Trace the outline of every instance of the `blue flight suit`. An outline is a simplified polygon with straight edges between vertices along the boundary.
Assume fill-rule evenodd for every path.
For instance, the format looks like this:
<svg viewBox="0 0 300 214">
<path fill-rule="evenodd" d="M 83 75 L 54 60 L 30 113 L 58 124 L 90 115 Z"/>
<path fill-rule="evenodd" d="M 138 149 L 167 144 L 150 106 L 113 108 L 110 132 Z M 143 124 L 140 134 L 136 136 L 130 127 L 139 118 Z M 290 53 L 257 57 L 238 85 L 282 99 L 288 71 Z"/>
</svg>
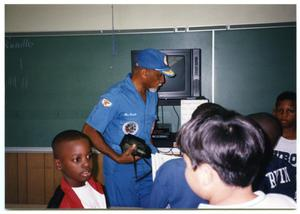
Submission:
<svg viewBox="0 0 300 214">
<path fill-rule="evenodd" d="M 147 97 L 145 102 L 134 86 L 129 73 L 126 78 L 113 86 L 101 96 L 99 101 L 90 114 L 86 123 L 101 133 L 106 143 L 117 153 L 121 154 L 122 152 L 119 145 L 122 139 L 125 134 L 130 134 L 143 138 L 154 154 L 157 150 L 151 143 L 151 131 L 154 123 L 157 118 L 157 107 L 158 97 L 157 93 L 147 91 Z M 148 202 L 152 186 L 152 173 L 137 182 L 133 164 L 119 164 L 105 155 L 103 162 L 105 186 L 107 193 L 109 203 L 111 207 L 145 207 Z M 151 167 L 142 159 L 137 162 L 137 177 L 141 177 L 150 172 Z M 151 158 L 145 160 L 151 165 Z"/>
</svg>

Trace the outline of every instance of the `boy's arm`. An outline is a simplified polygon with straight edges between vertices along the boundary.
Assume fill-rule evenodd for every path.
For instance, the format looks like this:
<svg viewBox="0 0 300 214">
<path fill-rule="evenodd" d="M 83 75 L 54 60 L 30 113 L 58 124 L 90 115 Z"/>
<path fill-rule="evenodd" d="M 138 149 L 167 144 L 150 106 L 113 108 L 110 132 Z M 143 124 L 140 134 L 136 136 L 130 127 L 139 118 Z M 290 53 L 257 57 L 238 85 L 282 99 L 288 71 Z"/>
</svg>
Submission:
<svg viewBox="0 0 300 214">
<path fill-rule="evenodd" d="M 123 153 L 121 154 L 117 154 L 104 140 L 101 134 L 95 129 L 86 123 L 85 123 L 82 131 L 89 136 L 95 148 L 105 155 L 108 155 L 110 158 L 119 163 L 130 163 L 134 161 L 133 157 L 131 154 L 135 149 L 136 146 L 134 145 L 127 150 Z"/>
<path fill-rule="evenodd" d="M 169 163 L 163 163 L 159 168 L 157 171 L 155 178 L 153 182 L 152 189 L 150 196 L 149 202 L 147 208 L 172 208 L 170 202 L 170 198 L 174 198 L 174 194 L 176 194 L 176 190 L 172 188 L 173 187 L 169 184 L 173 182 L 172 178 L 173 179 L 175 179 L 174 176 L 176 173 L 173 166 L 169 164 L 172 162 L 167 162 Z"/>
</svg>

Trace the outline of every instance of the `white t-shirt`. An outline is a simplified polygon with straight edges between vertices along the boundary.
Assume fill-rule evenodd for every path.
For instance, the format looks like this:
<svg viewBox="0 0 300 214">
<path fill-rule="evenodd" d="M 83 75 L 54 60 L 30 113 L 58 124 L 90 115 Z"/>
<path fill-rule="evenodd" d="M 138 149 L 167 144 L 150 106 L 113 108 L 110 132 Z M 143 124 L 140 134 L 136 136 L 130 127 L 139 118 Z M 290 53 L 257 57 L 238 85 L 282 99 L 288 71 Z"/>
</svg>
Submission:
<svg viewBox="0 0 300 214">
<path fill-rule="evenodd" d="M 240 208 L 249 209 L 296 209 L 296 202 L 291 198 L 285 195 L 281 194 L 269 193 L 271 194 L 266 194 L 261 191 L 257 191 L 254 193 L 258 196 L 257 197 L 247 202 L 238 204 L 230 205 L 226 205 L 220 206 L 216 205 L 204 204 L 199 204 L 198 208 L 207 208 L 214 209 L 212 208 L 225 209 L 242 209 Z"/>
<path fill-rule="evenodd" d="M 107 208 L 106 203 L 105 195 L 98 192 L 87 182 L 85 182 L 85 185 L 80 187 L 71 187 L 79 198 L 84 208 Z"/>
<path fill-rule="evenodd" d="M 280 137 L 280 138 L 275 148 L 274 149 L 274 156 L 275 154 L 278 158 L 283 159 L 287 161 L 292 165 L 296 167 L 296 140 L 290 140 L 283 137 Z"/>
</svg>

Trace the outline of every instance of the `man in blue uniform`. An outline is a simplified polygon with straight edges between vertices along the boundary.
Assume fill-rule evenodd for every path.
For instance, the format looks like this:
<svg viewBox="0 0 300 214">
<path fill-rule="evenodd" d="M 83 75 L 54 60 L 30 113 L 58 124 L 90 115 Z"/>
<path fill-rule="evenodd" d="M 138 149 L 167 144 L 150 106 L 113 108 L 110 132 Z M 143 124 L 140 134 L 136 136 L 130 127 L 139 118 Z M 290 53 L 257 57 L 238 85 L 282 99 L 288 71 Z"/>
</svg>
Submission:
<svg viewBox="0 0 300 214">
<path fill-rule="evenodd" d="M 131 154 L 135 149 L 134 145 L 122 153 L 120 146 L 120 142 L 125 134 L 130 134 L 142 138 L 151 149 L 153 154 L 157 150 L 151 143 L 151 134 L 157 115 L 156 109 L 158 101 L 157 90 L 165 81 L 165 75 L 171 77 L 175 75 L 168 65 L 165 54 L 155 49 L 145 49 L 138 53 L 135 60 L 135 66 L 131 74 L 128 74 L 126 78 L 113 86 L 101 96 L 99 101 L 90 114 L 83 128 L 83 132 L 90 136 L 95 147 L 104 154 L 104 158 L 103 162 L 104 170 L 105 187 L 107 192 L 108 202 L 111 207 L 146 207 L 148 202 L 152 186 L 152 176 L 150 172 L 151 159 L 138 160 L 136 164 L 136 171 L 133 163 L 134 159 Z"/>
</svg>

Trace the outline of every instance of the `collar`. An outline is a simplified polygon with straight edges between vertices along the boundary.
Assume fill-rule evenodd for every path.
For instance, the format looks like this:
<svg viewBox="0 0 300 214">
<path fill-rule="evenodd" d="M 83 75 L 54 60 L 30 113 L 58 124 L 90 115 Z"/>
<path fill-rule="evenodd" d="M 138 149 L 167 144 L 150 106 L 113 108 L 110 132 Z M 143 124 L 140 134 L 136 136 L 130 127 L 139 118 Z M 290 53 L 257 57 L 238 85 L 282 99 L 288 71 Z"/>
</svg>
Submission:
<svg viewBox="0 0 300 214">
<path fill-rule="evenodd" d="M 253 193 L 258 196 L 257 197 L 251 200 L 244 203 L 235 204 L 229 205 L 216 205 L 204 204 L 200 203 L 198 207 L 199 208 L 215 208 L 226 209 L 230 209 L 235 208 L 233 209 L 245 208 L 249 208 L 254 207 L 258 204 L 265 199 L 266 195 L 261 191 L 257 191 Z"/>
<path fill-rule="evenodd" d="M 83 206 L 79 198 L 74 191 L 70 185 L 65 179 L 66 178 L 62 177 L 61 184 L 61 188 L 64 193 L 65 193 L 65 197 L 67 197 L 71 200 L 68 200 L 70 203 L 71 208 L 83 208 Z"/>
</svg>

